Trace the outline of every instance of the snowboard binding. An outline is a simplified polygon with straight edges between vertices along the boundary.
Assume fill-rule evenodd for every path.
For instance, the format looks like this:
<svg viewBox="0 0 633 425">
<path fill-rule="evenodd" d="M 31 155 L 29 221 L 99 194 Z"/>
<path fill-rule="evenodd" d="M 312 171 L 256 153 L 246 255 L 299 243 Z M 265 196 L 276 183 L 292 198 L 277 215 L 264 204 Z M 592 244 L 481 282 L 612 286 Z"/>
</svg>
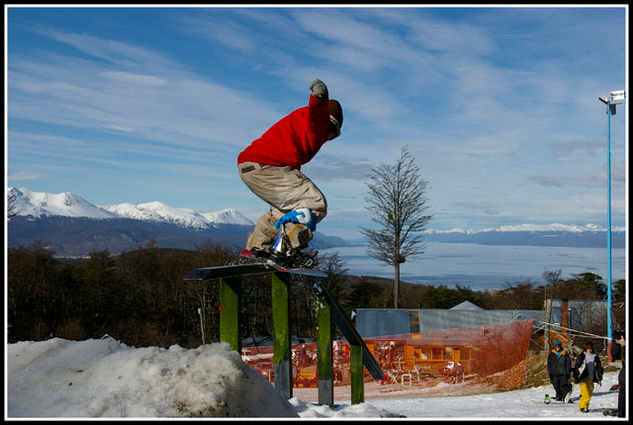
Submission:
<svg viewBox="0 0 633 425">
<path fill-rule="evenodd" d="M 251 251 L 253 257 L 267 261 L 269 260 L 276 265 L 282 268 L 292 269 L 295 268 L 313 268 L 316 264 L 316 252 L 303 252 L 299 250 L 275 251 L 273 250 L 261 249 L 254 247 Z"/>
<path fill-rule="evenodd" d="M 316 251 L 313 253 L 302 252 L 300 248 L 286 248 L 292 246 L 285 231 L 285 227 L 281 225 L 276 238 L 269 252 L 264 254 L 263 250 L 257 250 L 253 249 L 253 256 L 265 256 L 269 253 L 270 257 L 266 259 L 271 261 L 281 267 L 286 268 L 313 268 L 316 264 Z"/>
</svg>

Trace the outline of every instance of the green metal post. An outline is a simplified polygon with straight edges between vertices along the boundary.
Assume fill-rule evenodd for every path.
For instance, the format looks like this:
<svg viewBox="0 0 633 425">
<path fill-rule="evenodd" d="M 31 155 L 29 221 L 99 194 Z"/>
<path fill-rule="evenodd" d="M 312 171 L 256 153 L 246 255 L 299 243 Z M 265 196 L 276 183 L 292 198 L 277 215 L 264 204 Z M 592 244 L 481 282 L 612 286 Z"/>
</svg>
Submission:
<svg viewBox="0 0 633 425">
<path fill-rule="evenodd" d="M 360 345 L 350 345 L 350 362 L 351 384 L 351 404 L 358 404 L 364 402 L 364 385 L 363 352 L 363 347 Z"/>
<path fill-rule="evenodd" d="M 225 278 L 220 280 L 220 341 L 227 342 L 233 350 L 241 354 L 241 341 L 239 332 L 240 324 L 239 318 L 240 304 L 240 283 L 238 279 Z"/>
<path fill-rule="evenodd" d="M 318 333 L 317 337 L 318 349 L 318 362 L 317 366 L 318 378 L 318 404 L 334 405 L 333 394 L 333 382 L 332 351 L 332 328 L 331 311 L 330 307 L 325 300 L 317 297 L 317 313 Z"/>
<path fill-rule="evenodd" d="M 277 392 L 289 399 L 292 398 L 292 375 L 291 352 L 291 346 L 289 322 L 289 285 L 288 280 L 283 278 L 279 273 L 272 273 L 272 303 L 273 325 L 273 355 L 274 377 L 274 385 Z"/>
</svg>

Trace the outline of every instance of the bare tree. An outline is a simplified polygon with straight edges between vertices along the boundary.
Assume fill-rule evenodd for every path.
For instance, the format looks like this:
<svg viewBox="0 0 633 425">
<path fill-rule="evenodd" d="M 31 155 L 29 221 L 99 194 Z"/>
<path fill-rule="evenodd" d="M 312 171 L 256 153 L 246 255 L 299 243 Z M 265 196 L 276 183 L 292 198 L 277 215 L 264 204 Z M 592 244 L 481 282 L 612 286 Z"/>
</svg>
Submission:
<svg viewBox="0 0 633 425">
<path fill-rule="evenodd" d="M 553 286 L 562 281 L 562 269 L 557 269 L 555 270 L 545 270 L 542 275 L 543 278 L 546 282 L 544 294 L 544 302 L 546 302 L 548 298 L 547 290 L 549 286 L 553 287 Z"/>
<path fill-rule="evenodd" d="M 406 146 L 401 149 L 401 155 L 394 165 L 384 164 L 374 168 L 368 173 L 369 183 L 367 183 L 369 190 L 366 200 L 368 204 L 366 208 L 370 211 L 372 220 L 379 225 L 378 231 L 367 228 L 361 228 L 361 232 L 368 238 L 369 245 L 367 253 L 372 257 L 386 264 L 394 267 L 394 308 L 398 308 L 398 289 L 400 278 L 400 265 L 408 258 L 423 254 L 425 246 L 420 233 L 425 227 L 432 216 L 424 213 L 428 209 L 425 195 L 428 182 L 421 177 L 419 167 L 415 164 L 415 160 Z"/>
</svg>

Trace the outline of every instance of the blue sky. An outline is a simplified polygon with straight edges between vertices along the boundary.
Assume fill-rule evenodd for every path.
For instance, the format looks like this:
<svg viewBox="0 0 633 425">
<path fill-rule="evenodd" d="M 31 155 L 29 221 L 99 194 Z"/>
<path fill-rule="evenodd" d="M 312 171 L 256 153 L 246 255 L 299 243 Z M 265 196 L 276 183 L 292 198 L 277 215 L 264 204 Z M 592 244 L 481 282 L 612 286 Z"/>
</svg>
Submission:
<svg viewBox="0 0 633 425">
<path fill-rule="evenodd" d="M 236 155 L 284 115 L 308 103 L 310 81 L 321 78 L 344 108 L 343 136 L 327 143 L 303 171 L 320 187 L 328 199 L 329 215 L 317 229 L 325 233 L 357 238 L 359 226 L 370 224 L 365 205 L 367 171 L 382 163 L 393 163 L 407 144 L 428 183 L 429 229 L 446 230 L 456 227 L 479 229 L 508 225 L 561 223 L 606 225 L 607 115 L 597 96 L 628 87 L 626 7 L 271 7 L 7 7 L 7 128 L 5 135 L 7 185 L 45 192 L 73 192 L 98 205 L 157 201 L 202 212 L 234 207 L 254 221 L 267 207 L 238 179 Z M 613 226 L 626 226 L 626 105 L 621 105 L 612 120 Z"/>
</svg>

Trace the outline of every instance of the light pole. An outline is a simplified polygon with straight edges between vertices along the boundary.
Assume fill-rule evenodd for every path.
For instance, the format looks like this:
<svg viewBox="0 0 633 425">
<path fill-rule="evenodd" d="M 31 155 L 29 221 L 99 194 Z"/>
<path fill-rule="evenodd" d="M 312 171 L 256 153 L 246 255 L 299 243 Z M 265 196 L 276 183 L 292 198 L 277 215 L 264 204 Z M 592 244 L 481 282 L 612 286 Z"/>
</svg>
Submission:
<svg viewBox="0 0 633 425">
<path fill-rule="evenodd" d="M 625 99 L 625 90 L 611 91 L 609 98 L 606 96 L 599 96 L 599 100 L 606 105 L 606 113 L 608 117 L 607 124 L 608 141 L 607 142 L 607 219 L 608 223 L 607 240 L 608 261 L 607 282 L 607 352 L 608 360 L 612 361 L 611 355 L 612 335 L 612 258 L 611 253 L 612 245 L 611 222 L 611 130 L 611 115 L 616 115 L 616 105 L 621 103 L 616 101 Z"/>
</svg>

